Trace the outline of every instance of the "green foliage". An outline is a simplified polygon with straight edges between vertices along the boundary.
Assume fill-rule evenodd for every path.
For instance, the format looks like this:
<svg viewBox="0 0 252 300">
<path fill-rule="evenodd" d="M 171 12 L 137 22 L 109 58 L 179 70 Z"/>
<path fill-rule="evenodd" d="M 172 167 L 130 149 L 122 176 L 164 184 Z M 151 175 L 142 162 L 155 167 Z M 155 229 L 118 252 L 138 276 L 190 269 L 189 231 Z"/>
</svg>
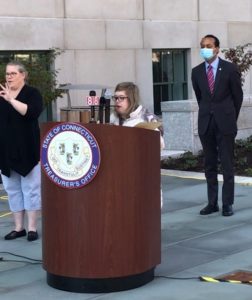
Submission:
<svg viewBox="0 0 252 300">
<path fill-rule="evenodd" d="M 57 48 L 54 48 L 49 51 L 45 53 L 35 53 L 31 50 L 29 60 L 26 55 L 25 59 L 19 58 L 18 60 L 24 64 L 27 69 L 28 73 L 28 78 L 27 83 L 30 85 L 38 88 L 42 95 L 45 106 L 48 106 L 51 102 L 55 100 L 59 97 L 63 97 L 64 92 L 66 91 L 57 89 L 58 84 L 57 77 L 59 70 L 54 69 L 54 65 L 56 57 L 60 55 L 63 51 Z M 5 82 L 5 71 L 6 63 L 4 64 L 0 64 L 0 82 L 3 83 Z"/>
<path fill-rule="evenodd" d="M 27 64 L 26 65 L 29 75 L 28 79 L 28 83 L 33 86 L 37 87 L 40 91 L 43 97 L 45 105 L 47 105 L 58 98 L 63 96 L 64 91 L 57 89 L 58 84 L 57 79 L 57 75 L 59 70 L 54 69 L 54 64 L 56 57 L 63 52 L 59 49 L 52 49 L 47 55 L 41 56 L 35 61 L 32 61 Z"/>
<path fill-rule="evenodd" d="M 4 84 L 5 80 L 5 65 L 4 64 L 0 64 L 0 83 L 3 84 Z"/>
<path fill-rule="evenodd" d="M 252 168 L 249 168 L 245 169 L 245 175 L 251 177 L 252 177 Z"/>
<path fill-rule="evenodd" d="M 224 54 L 226 59 L 237 65 L 239 71 L 241 75 L 242 84 L 244 83 L 246 74 L 249 70 L 252 64 L 252 50 L 251 52 L 250 48 L 252 45 L 252 43 L 248 43 L 244 45 L 238 45 L 238 46 L 234 48 L 224 49 L 222 51 Z"/>
<path fill-rule="evenodd" d="M 184 165 L 185 169 L 188 169 L 196 167 L 198 164 L 198 160 L 197 156 L 193 155 L 192 152 L 188 151 L 189 152 L 184 153 L 183 157 L 184 161 Z"/>
<path fill-rule="evenodd" d="M 161 168 L 168 169 L 182 170 L 189 171 L 202 171 L 203 169 L 203 155 L 201 151 L 196 155 L 189 151 L 188 151 L 178 157 L 172 158 L 174 157 L 170 157 L 161 161 Z"/>
<path fill-rule="evenodd" d="M 242 139 L 236 140 L 235 149 L 235 162 L 237 173 L 240 175 L 251 176 L 252 174 L 252 136 L 251 136 L 246 139 Z"/>
<path fill-rule="evenodd" d="M 191 152 L 187 152 L 180 156 L 176 158 L 172 158 L 172 157 L 165 159 L 161 161 L 161 168 L 168 169 L 180 170 L 185 171 L 197 171 L 204 172 L 204 157 L 202 151 L 195 155 Z M 241 176 L 252 176 L 252 135 L 246 139 L 242 139 L 236 140 L 235 147 L 235 174 Z M 219 171 L 221 174 L 221 169 L 219 165 Z"/>
<path fill-rule="evenodd" d="M 236 140 L 236 146 L 235 144 L 236 151 L 239 151 L 239 149 L 243 149 L 248 151 L 252 151 L 252 136 L 249 137 L 245 139 L 242 139 Z"/>
</svg>

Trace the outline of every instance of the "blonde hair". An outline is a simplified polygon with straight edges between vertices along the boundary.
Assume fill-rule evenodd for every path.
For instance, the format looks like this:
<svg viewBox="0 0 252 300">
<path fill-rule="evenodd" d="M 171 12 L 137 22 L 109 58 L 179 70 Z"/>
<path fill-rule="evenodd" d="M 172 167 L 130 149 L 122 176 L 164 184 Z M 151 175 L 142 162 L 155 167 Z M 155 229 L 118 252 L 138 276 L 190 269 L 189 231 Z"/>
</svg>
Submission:
<svg viewBox="0 0 252 300">
<path fill-rule="evenodd" d="M 132 82 L 120 82 L 122 83 L 118 83 L 115 88 L 115 92 L 120 91 L 124 91 L 126 94 L 128 98 L 129 104 L 128 110 L 124 116 L 125 117 L 127 118 L 131 112 L 133 112 L 139 105 L 140 101 L 139 90 L 137 86 Z"/>
</svg>

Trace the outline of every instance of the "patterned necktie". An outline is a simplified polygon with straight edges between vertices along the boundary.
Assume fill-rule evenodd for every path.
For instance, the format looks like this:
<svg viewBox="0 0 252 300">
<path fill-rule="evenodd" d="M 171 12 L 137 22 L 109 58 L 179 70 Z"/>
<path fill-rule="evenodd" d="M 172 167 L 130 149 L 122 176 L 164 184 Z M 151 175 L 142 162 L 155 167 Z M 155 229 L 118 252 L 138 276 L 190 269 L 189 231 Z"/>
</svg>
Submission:
<svg viewBox="0 0 252 300">
<path fill-rule="evenodd" d="M 207 75 L 208 83 L 211 94 L 213 94 L 214 86 L 214 77 L 213 68 L 210 64 L 207 69 Z"/>
</svg>

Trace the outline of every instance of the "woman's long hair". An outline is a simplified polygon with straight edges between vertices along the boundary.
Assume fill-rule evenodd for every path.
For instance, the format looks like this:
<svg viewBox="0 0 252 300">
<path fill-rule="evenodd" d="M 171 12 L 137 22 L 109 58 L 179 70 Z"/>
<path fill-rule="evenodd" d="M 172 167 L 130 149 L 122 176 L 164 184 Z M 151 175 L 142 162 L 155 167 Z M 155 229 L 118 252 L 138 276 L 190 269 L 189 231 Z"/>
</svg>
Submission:
<svg viewBox="0 0 252 300">
<path fill-rule="evenodd" d="M 139 90 L 137 86 L 132 82 L 122 82 L 118 84 L 117 84 L 115 88 L 115 92 L 120 91 L 124 91 L 126 94 L 128 98 L 129 104 L 128 110 L 126 112 L 123 116 L 119 115 L 118 116 L 123 118 L 125 119 L 129 117 L 130 113 L 134 111 L 139 105 L 140 99 L 139 94 Z"/>
</svg>

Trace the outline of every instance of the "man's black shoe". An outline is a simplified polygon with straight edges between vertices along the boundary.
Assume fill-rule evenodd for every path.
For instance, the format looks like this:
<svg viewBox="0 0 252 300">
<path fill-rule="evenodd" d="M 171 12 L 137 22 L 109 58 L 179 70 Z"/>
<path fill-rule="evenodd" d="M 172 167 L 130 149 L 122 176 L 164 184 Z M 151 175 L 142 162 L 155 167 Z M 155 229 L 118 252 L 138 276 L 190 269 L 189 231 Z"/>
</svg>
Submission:
<svg viewBox="0 0 252 300">
<path fill-rule="evenodd" d="M 200 215 L 207 215 L 211 214 L 215 212 L 218 212 L 219 211 L 219 207 L 216 203 L 216 205 L 212 205 L 208 204 L 207 206 L 203 208 L 200 212 Z"/>
<path fill-rule="evenodd" d="M 5 240 L 11 240 L 21 237 L 26 236 L 26 230 L 24 229 L 21 231 L 12 231 L 8 234 L 5 236 Z"/>
<path fill-rule="evenodd" d="M 233 214 L 233 212 L 232 205 L 223 205 L 222 214 L 224 216 L 232 216 Z"/>
</svg>

